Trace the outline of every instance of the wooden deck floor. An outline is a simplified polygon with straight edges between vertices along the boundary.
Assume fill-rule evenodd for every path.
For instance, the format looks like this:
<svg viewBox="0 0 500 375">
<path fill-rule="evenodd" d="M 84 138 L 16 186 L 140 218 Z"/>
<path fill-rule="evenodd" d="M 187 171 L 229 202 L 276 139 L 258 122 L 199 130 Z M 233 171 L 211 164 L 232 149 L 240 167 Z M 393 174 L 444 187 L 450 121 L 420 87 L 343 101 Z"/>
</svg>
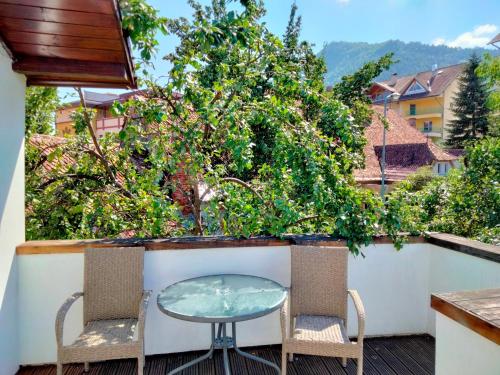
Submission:
<svg viewBox="0 0 500 375">
<path fill-rule="evenodd" d="M 435 348 L 434 338 L 426 335 L 416 336 L 365 339 L 365 357 L 364 375 L 423 375 L 434 374 Z M 297 355 L 293 364 L 289 365 L 288 375 L 331 375 L 356 374 L 356 363 L 349 359 L 347 369 L 343 368 L 338 359 L 331 358 Z M 145 375 L 164 375 L 169 371 L 199 356 L 202 352 L 192 352 L 175 354 L 148 356 L 146 362 Z M 136 360 L 121 360 L 91 364 L 89 375 L 136 375 Z M 275 371 L 270 368 L 245 359 L 231 351 L 232 375 L 275 375 Z M 184 375 L 223 375 L 222 358 L 219 350 L 212 361 L 208 360 L 181 373 Z M 247 349 L 247 351 L 280 364 L 281 353 L 280 346 L 267 346 L 256 348 Z M 56 375 L 55 366 L 22 367 L 17 375 Z M 64 369 L 64 375 L 75 375 L 83 373 L 83 365 L 66 365 Z"/>
</svg>

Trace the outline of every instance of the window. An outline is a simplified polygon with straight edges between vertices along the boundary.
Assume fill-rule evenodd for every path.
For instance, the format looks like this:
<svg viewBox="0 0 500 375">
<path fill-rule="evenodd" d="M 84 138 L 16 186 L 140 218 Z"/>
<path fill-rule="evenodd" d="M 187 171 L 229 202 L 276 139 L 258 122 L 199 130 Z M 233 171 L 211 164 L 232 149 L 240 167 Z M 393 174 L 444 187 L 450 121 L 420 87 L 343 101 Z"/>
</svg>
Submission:
<svg viewBox="0 0 500 375">
<path fill-rule="evenodd" d="M 410 126 L 415 127 L 416 127 L 416 119 L 414 118 L 410 118 L 409 121 Z"/>
<path fill-rule="evenodd" d="M 416 115 L 416 104 L 410 104 L 410 109 L 409 114 L 412 115 Z"/>
<path fill-rule="evenodd" d="M 423 128 L 424 132 L 432 132 L 432 121 L 424 121 L 424 126 Z"/>
<path fill-rule="evenodd" d="M 412 84 L 411 85 L 405 93 L 405 95 L 412 95 L 421 93 L 425 93 L 427 92 L 423 86 L 419 83 L 416 81 Z"/>
<path fill-rule="evenodd" d="M 450 165 L 446 162 L 438 162 L 437 165 L 437 174 L 442 176 L 447 174 L 450 168 Z"/>
</svg>

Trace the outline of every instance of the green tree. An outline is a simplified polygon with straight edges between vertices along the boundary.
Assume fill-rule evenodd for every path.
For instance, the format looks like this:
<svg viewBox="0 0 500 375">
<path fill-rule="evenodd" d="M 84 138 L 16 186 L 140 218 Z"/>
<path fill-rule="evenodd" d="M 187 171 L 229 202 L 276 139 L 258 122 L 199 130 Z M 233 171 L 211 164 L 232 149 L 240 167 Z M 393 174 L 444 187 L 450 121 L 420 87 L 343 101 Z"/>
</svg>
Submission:
<svg viewBox="0 0 500 375">
<path fill-rule="evenodd" d="M 29 87 L 26 89 L 25 102 L 25 127 L 26 135 L 29 136 L 32 134 L 49 134 L 53 133 L 55 121 L 55 112 L 59 105 L 59 100 L 56 87 Z"/>
<path fill-rule="evenodd" d="M 45 174 L 31 191 L 30 236 L 63 237 L 113 237 L 127 230 L 141 236 L 163 236 L 183 234 L 224 234 L 245 237 L 262 234 L 280 236 L 286 233 L 327 233 L 346 239 L 351 250 L 357 253 L 360 245 L 371 241 L 374 234 L 384 231 L 394 234 L 398 229 L 396 221 L 386 213 L 380 199 L 371 192 L 356 187 L 352 175 L 362 142 L 362 132 L 354 131 L 352 114 L 348 107 L 326 90 L 323 81 L 324 65 L 307 43 L 282 40 L 268 30 L 262 20 L 265 10 L 260 1 L 241 1 L 241 5 L 228 8 L 224 0 L 215 0 L 207 8 L 193 2 L 193 20 L 177 19 L 168 20 L 166 30 L 180 40 L 174 53 L 167 56 L 172 66 L 167 84 L 159 85 L 152 78 L 148 82 L 148 97 L 115 104 L 114 111 L 125 118 L 125 124 L 120 134 L 108 134 L 98 141 L 90 125 L 91 111 L 84 107 L 78 118 L 88 129 L 50 153 L 55 160 L 62 153 L 76 161 L 54 169 L 49 180 Z M 184 208 L 173 198 L 177 194 L 184 198 Z M 291 24 L 298 26 L 295 15 L 291 15 Z M 43 214 L 51 206 L 51 215 Z M 181 215 L 186 207 L 190 215 Z"/>
<path fill-rule="evenodd" d="M 421 174 L 401 183 L 390 193 L 388 201 L 389 209 L 395 212 L 394 216 L 401 220 L 401 229 L 417 234 L 427 231 L 437 231 L 454 234 L 500 245 L 500 215 L 499 211 L 500 203 L 500 138 L 487 136 L 466 148 L 465 162 L 466 166 L 462 169 L 451 170 L 447 177 L 438 177 L 428 180 Z"/>
<path fill-rule="evenodd" d="M 477 55 L 473 54 L 467 63 L 462 74 L 459 79 L 458 93 L 454 98 L 451 106 L 455 119 L 450 121 L 448 125 L 449 137 L 446 144 L 450 147 L 459 148 L 464 148 L 467 143 L 475 140 L 487 134 L 488 130 L 488 116 L 489 112 L 487 104 L 488 91 L 484 79 L 478 75 L 476 71 L 481 61 Z"/>
<path fill-rule="evenodd" d="M 479 76 L 484 79 L 489 90 L 489 95 L 487 101 L 487 105 L 490 111 L 489 119 L 489 134 L 493 136 L 500 136 L 500 56 L 495 57 L 488 53 L 483 56 L 483 60 L 476 71 Z"/>
</svg>

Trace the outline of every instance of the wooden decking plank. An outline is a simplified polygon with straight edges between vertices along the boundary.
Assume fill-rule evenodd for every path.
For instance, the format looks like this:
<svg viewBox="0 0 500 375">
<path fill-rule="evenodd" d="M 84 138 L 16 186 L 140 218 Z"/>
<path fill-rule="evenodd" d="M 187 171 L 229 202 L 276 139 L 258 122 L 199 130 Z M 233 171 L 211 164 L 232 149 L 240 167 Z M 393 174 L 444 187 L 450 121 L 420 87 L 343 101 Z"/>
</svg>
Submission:
<svg viewBox="0 0 500 375">
<path fill-rule="evenodd" d="M 321 357 L 322 362 L 324 363 L 328 370 L 331 375 L 345 375 L 346 371 L 343 367 L 338 359 L 331 357 Z"/>
<path fill-rule="evenodd" d="M 147 357 L 146 360 L 145 375 L 164 375 L 166 372 L 166 361 L 164 356 L 157 355 L 153 355 L 155 356 Z"/>
<path fill-rule="evenodd" d="M 418 344 L 417 339 L 407 338 L 401 338 L 401 345 L 406 348 L 408 352 L 412 357 L 414 359 L 425 369 L 430 373 L 434 372 L 434 358 L 430 357 L 427 351 L 422 347 Z"/>
<path fill-rule="evenodd" d="M 270 370 L 272 370 L 272 369 L 258 362 L 244 358 L 246 364 L 247 370 L 248 375 L 261 375 L 263 374 L 268 375 L 272 374 L 274 375 L 275 370 L 273 374 Z M 242 350 L 250 354 L 260 356 L 262 355 L 258 349 L 259 348 L 243 348 Z"/>
<path fill-rule="evenodd" d="M 206 359 L 198 364 L 198 373 L 201 375 L 201 374 L 206 375 L 216 375 L 214 361 L 213 359 Z M 199 356 L 206 354 L 206 351 L 204 351 L 199 353 Z"/>
<path fill-rule="evenodd" d="M 281 368 L 281 346 L 275 346 L 274 348 L 270 346 L 266 346 L 257 351 L 257 355 L 277 365 Z M 268 374 L 276 375 L 276 371 L 272 368 L 269 366 L 265 366 Z M 280 348 L 277 351 L 276 348 Z"/>
<path fill-rule="evenodd" d="M 303 375 L 331 375 L 327 367 L 321 359 L 317 356 L 296 355 L 293 364 L 296 369 L 298 374 Z"/>
<path fill-rule="evenodd" d="M 363 374 L 366 375 L 379 375 L 383 374 L 386 375 L 382 372 L 379 372 L 371 362 L 366 353 L 365 351 L 363 354 L 364 361 L 363 370 Z M 347 374 L 352 375 L 350 374 L 355 375 L 357 374 L 357 360 L 355 359 L 348 359 L 346 369 Z"/>
<path fill-rule="evenodd" d="M 364 375 L 421 375 L 434 374 L 435 348 L 435 343 L 433 338 L 427 335 L 406 337 L 366 339 L 364 353 Z M 287 375 L 337 375 L 356 374 L 357 365 L 355 360 L 349 359 L 346 370 L 341 366 L 340 359 L 325 357 L 296 355 L 297 361 L 288 364 Z M 146 360 L 145 375 L 164 375 L 169 371 L 204 354 L 204 352 L 195 352 L 148 356 Z M 137 363 L 136 359 L 126 360 L 110 361 L 91 364 L 89 375 L 137 375 Z M 276 375 L 272 368 L 246 359 L 236 354 L 230 349 L 230 359 L 234 375 Z M 224 375 L 222 351 L 215 351 L 213 360 L 207 360 L 184 372 L 180 375 Z M 271 361 L 281 366 L 281 346 L 276 345 L 253 348 L 245 348 L 244 350 Z M 47 366 L 32 366 L 22 367 L 16 375 L 56 375 L 56 368 L 52 365 Z M 64 375 L 83 375 L 83 364 L 64 365 Z"/>
<path fill-rule="evenodd" d="M 387 348 L 385 346 L 382 341 L 372 339 L 365 341 L 365 346 L 370 346 L 375 352 L 379 353 L 380 356 L 392 370 L 398 374 L 398 375 L 403 374 L 407 374 L 411 375 L 414 373 L 406 365 L 403 359 L 399 357 L 394 354 Z"/>
<path fill-rule="evenodd" d="M 416 375 L 425 375 L 429 374 L 425 369 L 421 367 L 419 363 L 412 358 L 412 356 L 393 339 L 383 339 L 378 341 L 388 349 L 392 355 L 401 360 L 409 371 L 409 373 Z"/>
<path fill-rule="evenodd" d="M 246 375 L 247 373 L 247 367 L 245 361 L 245 359 L 239 355 L 233 350 L 229 350 L 229 359 L 231 367 L 231 374 L 237 375 L 239 374 Z"/>
<path fill-rule="evenodd" d="M 224 375 L 224 368 L 223 359 L 223 355 L 221 350 L 216 350 L 214 353 L 213 360 L 215 372 L 216 375 Z"/>
<path fill-rule="evenodd" d="M 368 342 L 365 342 L 363 349 L 364 349 L 364 358 L 368 359 L 368 360 L 377 370 L 380 374 L 395 375 L 399 374 L 391 368 L 384 360 L 381 355 L 379 351 L 375 350 L 370 346 Z"/>
</svg>

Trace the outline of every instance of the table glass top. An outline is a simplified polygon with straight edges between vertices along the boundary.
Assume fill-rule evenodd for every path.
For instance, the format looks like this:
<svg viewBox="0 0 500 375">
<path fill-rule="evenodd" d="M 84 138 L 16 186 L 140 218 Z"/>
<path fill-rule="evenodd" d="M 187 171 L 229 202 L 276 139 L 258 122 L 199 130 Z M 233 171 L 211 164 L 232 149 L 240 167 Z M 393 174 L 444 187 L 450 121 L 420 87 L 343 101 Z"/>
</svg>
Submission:
<svg viewBox="0 0 500 375">
<path fill-rule="evenodd" d="M 227 275 L 217 275 L 200 277 L 179 282 L 166 288 L 159 293 L 157 300 L 159 308 L 167 314 L 182 319 L 196 321 L 233 321 L 249 319 L 265 315 L 279 308 L 283 303 L 286 297 L 286 289 L 279 284 L 271 280 L 254 276 L 229 274 Z"/>
</svg>

